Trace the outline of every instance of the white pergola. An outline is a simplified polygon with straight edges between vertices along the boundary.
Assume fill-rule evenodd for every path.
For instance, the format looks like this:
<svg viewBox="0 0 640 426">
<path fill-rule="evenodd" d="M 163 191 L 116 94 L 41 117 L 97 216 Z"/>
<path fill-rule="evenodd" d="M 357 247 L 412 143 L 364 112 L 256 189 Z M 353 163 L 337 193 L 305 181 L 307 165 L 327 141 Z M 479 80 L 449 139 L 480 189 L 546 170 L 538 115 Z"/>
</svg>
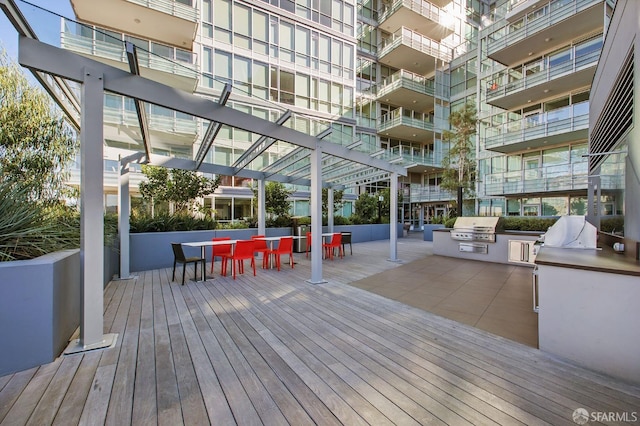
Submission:
<svg viewBox="0 0 640 426">
<path fill-rule="evenodd" d="M 66 352 L 75 352 L 111 346 L 116 336 L 103 335 L 103 262 L 104 248 L 103 199 L 104 93 L 120 94 L 134 100 L 142 139 L 139 152 L 121 160 L 119 192 L 120 277 L 129 278 L 129 164 L 136 162 L 159 166 L 255 179 L 258 183 L 258 212 L 259 232 L 264 234 L 265 222 L 264 187 L 267 180 L 310 186 L 311 232 L 316 235 L 322 234 L 322 187 L 329 187 L 329 206 L 333 200 L 333 190 L 350 185 L 389 179 L 391 199 L 389 261 L 397 261 L 397 184 L 399 175 L 407 176 L 407 168 L 357 150 L 358 142 L 343 146 L 323 140 L 331 130 L 314 136 L 283 126 L 292 114 L 287 110 L 275 123 L 226 106 L 231 89 L 228 85 L 215 102 L 139 76 L 136 48 L 128 42 L 123 48 L 129 64 L 129 72 L 82 55 L 41 42 L 13 0 L 0 0 L 0 6 L 19 33 L 19 64 L 29 69 L 62 109 L 72 124 L 79 129 L 81 142 L 81 230 L 82 314 L 79 340 Z M 210 123 L 193 160 L 152 154 L 153 147 L 143 103 L 156 105 L 206 120 Z M 233 164 L 217 164 L 203 162 L 222 125 L 247 131 L 259 137 Z M 321 239 L 313 239 L 311 254 L 311 276 L 307 282 L 314 284 L 323 283 Z M 291 147 L 286 154 L 269 164 L 258 167 L 255 160 L 277 141 L 288 143 Z M 81 87 L 79 100 L 69 85 L 69 81 L 78 83 Z M 329 209 L 329 228 L 333 229 L 333 212 Z"/>
</svg>

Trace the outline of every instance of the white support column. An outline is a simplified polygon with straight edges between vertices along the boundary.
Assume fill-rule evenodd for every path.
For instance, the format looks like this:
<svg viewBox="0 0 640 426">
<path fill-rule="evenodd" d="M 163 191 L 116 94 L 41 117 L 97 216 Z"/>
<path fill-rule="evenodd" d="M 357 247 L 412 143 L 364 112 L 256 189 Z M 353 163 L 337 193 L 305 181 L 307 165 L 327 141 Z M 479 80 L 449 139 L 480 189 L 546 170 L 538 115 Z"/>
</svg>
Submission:
<svg viewBox="0 0 640 426">
<path fill-rule="evenodd" d="M 119 275 L 120 279 L 128 279 L 132 278 L 130 275 L 130 246 L 129 242 L 130 226 L 129 220 L 130 216 L 130 190 L 129 185 L 130 179 L 128 158 L 123 159 L 119 157 L 119 164 L 120 168 L 118 190 L 118 232 L 120 240 L 120 271 Z"/>
<path fill-rule="evenodd" d="M 389 261 L 398 262 L 399 260 L 397 256 L 397 245 L 398 213 L 398 176 L 396 172 L 391 173 L 390 186 L 390 256 Z"/>
<path fill-rule="evenodd" d="M 312 242 L 311 249 L 311 277 L 309 281 L 312 284 L 320 284 L 325 282 L 322 277 L 322 176 L 322 167 L 321 163 L 322 155 L 322 149 L 318 144 L 310 156 L 310 171 L 311 189 L 310 202 Z"/>
<path fill-rule="evenodd" d="M 266 229 L 266 219 L 265 186 L 265 182 L 262 178 L 257 180 L 258 188 L 258 197 L 257 195 L 258 203 L 257 209 L 258 219 L 258 235 L 265 235 Z"/>
<path fill-rule="evenodd" d="M 334 231 L 334 214 L 333 210 L 334 198 L 334 192 L 333 188 L 328 188 L 327 206 L 328 212 L 328 231 L 331 233 L 335 232 Z"/>
<path fill-rule="evenodd" d="M 102 75 L 85 68 L 81 94 L 81 186 L 81 247 L 80 251 L 81 265 L 81 309 L 80 338 L 70 343 L 65 352 L 67 354 L 107 347 L 115 344 L 116 334 L 103 335 L 103 324 L 104 233 L 103 150 L 103 104 L 104 100 Z"/>
</svg>

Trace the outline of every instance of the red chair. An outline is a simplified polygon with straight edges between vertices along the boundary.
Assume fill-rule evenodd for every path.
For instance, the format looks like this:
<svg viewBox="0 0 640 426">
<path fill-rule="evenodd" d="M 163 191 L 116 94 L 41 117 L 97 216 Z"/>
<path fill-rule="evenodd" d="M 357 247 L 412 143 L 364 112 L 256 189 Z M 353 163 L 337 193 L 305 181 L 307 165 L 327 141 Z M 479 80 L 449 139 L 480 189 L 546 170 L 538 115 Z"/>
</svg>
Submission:
<svg viewBox="0 0 640 426">
<path fill-rule="evenodd" d="M 251 237 L 255 244 L 254 247 L 254 253 L 263 253 L 263 269 L 266 269 L 268 266 L 268 261 L 267 263 L 269 247 L 267 245 L 267 241 L 258 239 L 259 238 L 264 238 L 266 235 L 256 235 Z"/>
<path fill-rule="evenodd" d="M 311 234 L 312 233 L 308 232 L 306 234 L 306 243 L 307 241 L 306 250 L 306 258 L 307 256 L 308 258 L 311 247 Z"/>
<path fill-rule="evenodd" d="M 214 271 L 214 267 L 215 257 L 219 257 L 222 261 L 223 256 L 230 256 L 232 253 L 232 244 L 225 244 L 221 245 L 216 245 L 212 246 L 211 269 L 211 275 Z M 218 237 L 216 238 L 212 238 L 212 241 L 222 241 L 231 240 L 231 237 Z"/>
<path fill-rule="evenodd" d="M 226 277 L 227 269 L 227 260 L 232 260 L 232 269 L 233 279 L 236 280 L 236 269 L 239 269 L 240 274 L 244 273 L 244 260 L 250 260 L 253 270 L 253 274 L 255 277 L 256 273 L 254 251 L 254 246 L 255 242 L 252 240 L 240 240 L 235 243 L 235 248 L 232 254 L 223 257 L 222 271 L 222 275 Z M 237 263 L 238 268 L 235 267 Z"/>
<path fill-rule="evenodd" d="M 281 261 L 281 255 L 285 254 L 289 256 L 289 261 L 291 268 L 294 268 L 293 253 L 293 237 L 282 237 L 279 242 L 277 249 L 269 250 L 268 253 L 269 258 L 272 254 L 276 259 L 277 270 L 280 271 Z"/>
<path fill-rule="evenodd" d="M 338 249 L 339 256 L 342 258 L 344 254 L 342 247 L 342 233 L 333 233 L 330 243 L 323 243 L 323 247 L 325 251 L 325 258 L 333 259 L 335 249 Z"/>
</svg>

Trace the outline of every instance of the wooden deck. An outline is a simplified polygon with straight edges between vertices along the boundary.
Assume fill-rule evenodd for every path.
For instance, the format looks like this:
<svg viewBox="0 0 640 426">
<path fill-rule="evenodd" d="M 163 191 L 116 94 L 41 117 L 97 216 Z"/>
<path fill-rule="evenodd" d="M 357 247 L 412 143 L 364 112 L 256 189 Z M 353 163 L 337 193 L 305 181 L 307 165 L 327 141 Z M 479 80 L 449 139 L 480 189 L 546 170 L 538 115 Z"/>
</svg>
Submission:
<svg viewBox="0 0 640 426">
<path fill-rule="evenodd" d="M 218 276 L 204 283 L 189 282 L 184 286 L 171 281 L 171 269 L 141 272 L 136 280 L 114 281 L 105 290 L 105 332 L 119 334 L 116 348 L 62 357 L 52 363 L 0 378 L 0 425 L 92 424 L 240 425 L 369 424 L 575 425 L 571 413 L 580 406 L 591 412 L 638 412 L 640 405 L 640 389 L 556 360 L 534 349 L 345 284 L 402 264 L 388 262 L 388 241 L 354 244 L 354 256 L 324 262 L 325 285 L 308 284 L 310 262 L 297 253 L 295 270 L 283 265 L 282 271 L 258 269 L 256 278 L 246 273 L 235 280 Z M 422 241 L 400 240 L 398 256 L 406 262 L 424 256 Z"/>
</svg>

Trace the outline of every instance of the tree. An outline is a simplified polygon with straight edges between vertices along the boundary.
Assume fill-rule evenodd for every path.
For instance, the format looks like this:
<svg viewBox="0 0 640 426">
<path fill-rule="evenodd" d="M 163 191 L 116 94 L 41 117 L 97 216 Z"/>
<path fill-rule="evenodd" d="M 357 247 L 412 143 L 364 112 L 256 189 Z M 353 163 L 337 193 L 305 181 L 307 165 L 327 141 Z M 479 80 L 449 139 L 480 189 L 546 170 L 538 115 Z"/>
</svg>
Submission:
<svg viewBox="0 0 640 426">
<path fill-rule="evenodd" d="M 468 197 L 473 195 L 474 191 L 475 175 L 474 143 L 472 138 L 476 133 L 477 119 L 475 106 L 466 103 L 463 108 L 452 112 L 449 117 L 449 123 L 452 130 L 443 132 L 443 140 L 449 143 L 449 152 L 443 159 L 442 163 L 445 168 L 440 186 L 443 189 L 458 193 L 458 216 L 462 216 L 462 202 L 463 194 Z"/>
<path fill-rule="evenodd" d="M 31 199 L 54 204 L 58 201 L 74 195 L 74 191 L 66 183 L 68 175 L 67 166 L 75 157 L 78 147 L 78 143 L 72 130 L 46 94 L 39 88 L 31 87 L 19 66 L 10 60 L 5 51 L 1 51 L 0 59 L 0 182 L 17 185 L 25 189 Z"/>
<path fill-rule="evenodd" d="M 159 202 L 165 202 L 172 203 L 176 212 L 183 213 L 191 213 L 197 209 L 194 204 L 196 199 L 204 196 L 213 193 L 219 185 L 220 180 L 219 176 L 212 180 L 193 171 L 176 169 L 167 169 L 162 167 L 142 165 L 142 173 L 146 176 L 147 181 L 141 182 L 139 186 L 140 192 L 144 200 L 151 203 L 153 207 Z"/>
<path fill-rule="evenodd" d="M 265 185 L 265 207 L 266 213 L 276 217 L 280 217 L 289 216 L 290 208 L 290 203 L 289 198 L 293 191 L 288 190 L 283 183 L 272 181 L 268 181 Z M 253 187 L 254 195 L 254 201 L 257 206 L 257 199 L 258 193 L 257 188 Z"/>
<path fill-rule="evenodd" d="M 362 222 L 367 223 L 373 223 L 377 220 L 378 204 L 378 196 L 373 196 L 368 193 L 364 192 L 359 195 L 359 196 L 354 205 L 355 210 L 355 214 Z"/>
</svg>

